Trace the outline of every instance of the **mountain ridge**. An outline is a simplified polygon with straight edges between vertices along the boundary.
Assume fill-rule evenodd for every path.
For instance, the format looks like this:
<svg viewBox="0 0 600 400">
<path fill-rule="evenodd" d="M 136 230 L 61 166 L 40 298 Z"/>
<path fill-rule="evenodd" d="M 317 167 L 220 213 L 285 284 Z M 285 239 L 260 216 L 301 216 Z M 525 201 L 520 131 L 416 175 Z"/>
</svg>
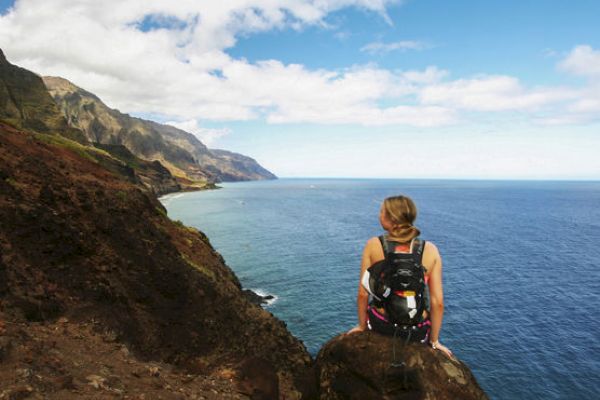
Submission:
<svg viewBox="0 0 600 400">
<path fill-rule="evenodd" d="M 104 144 L 120 144 L 125 146 L 136 156 L 150 161 L 159 160 L 174 176 L 183 180 L 215 182 L 268 179 L 276 179 L 276 176 L 259 165 L 255 160 L 243 155 L 225 156 L 208 148 L 193 134 L 172 126 L 128 115 L 107 106 L 99 97 L 63 78 L 57 77 L 43 77 L 44 83 L 70 125 L 79 129 L 86 133 L 88 140 Z"/>
</svg>

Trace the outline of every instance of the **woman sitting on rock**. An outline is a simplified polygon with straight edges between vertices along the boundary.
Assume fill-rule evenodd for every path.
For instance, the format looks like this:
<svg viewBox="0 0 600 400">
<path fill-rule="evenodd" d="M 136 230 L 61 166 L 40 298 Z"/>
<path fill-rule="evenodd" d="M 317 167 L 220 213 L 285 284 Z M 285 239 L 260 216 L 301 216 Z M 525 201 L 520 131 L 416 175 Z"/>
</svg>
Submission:
<svg viewBox="0 0 600 400">
<path fill-rule="evenodd" d="M 347 333 L 363 331 L 368 328 L 379 333 L 403 338 L 407 341 L 429 343 L 434 349 L 438 349 L 452 357 L 452 352 L 438 341 L 444 312 L 442 278 L 442 261 L 437 248 L 433 243 L 418 239 L 420 232 L 413 224 L 417 215 L 416 206 L 410 198 L 405 196 L 388 197 L 382 204 L 379 217 L 381 225 L 387 234 L 369 239 L 364 249 L 361 264 L 361 278 L 357 300 L 359 325 Z"/>
</svg>

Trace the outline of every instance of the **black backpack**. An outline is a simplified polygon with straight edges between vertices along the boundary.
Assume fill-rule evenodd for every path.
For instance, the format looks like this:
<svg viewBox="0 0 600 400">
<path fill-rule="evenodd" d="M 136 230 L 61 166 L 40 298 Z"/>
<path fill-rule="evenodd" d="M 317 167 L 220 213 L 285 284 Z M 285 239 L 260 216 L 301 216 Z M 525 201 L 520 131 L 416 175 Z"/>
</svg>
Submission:
<svg viewBox="0 0 600 400">
<path fill-rule="evenodd" d="M 424 292 L 425 288 L 424 271 L 422 259 L 425 241 L 417 239 L 413 240 L 411 253 L 396 253 L 395 248 L 399 243 L 387 241 L 383 235 L 379 237 L 386 258 L 374 264 L 368 268 L 368 285 L 376 307 L 383 307 L 390 322 L 399 325 L 417 325 L 421 320 L 426 301 Z"/>
</svg>

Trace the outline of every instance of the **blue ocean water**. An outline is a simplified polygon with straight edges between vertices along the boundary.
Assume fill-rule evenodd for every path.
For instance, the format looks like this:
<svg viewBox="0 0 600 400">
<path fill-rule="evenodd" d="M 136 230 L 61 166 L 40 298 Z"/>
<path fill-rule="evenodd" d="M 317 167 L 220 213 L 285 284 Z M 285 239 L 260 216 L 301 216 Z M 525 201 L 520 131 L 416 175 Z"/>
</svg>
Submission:
<svg viewBox="0 0 600 400">
<path fill-rule="evenodd" d="M 359 279 L 361 251 L 367 239 L 382 233 L 377 219 L 380 204 L 385 197 L 402 193 L 412 197 L 420 210 L 416 225 L 422 230 L 422 237 L 438 245 L 444 264 L 444 286 L 446 310 L 440 339 L 470 366 L 481 385 L 493 399 L 600 399 L 600 321 L 596 313 L 600 305 L 600 182 L 532 182 L 284 179 L 275 181 L 224 184 L 221 190 L 171 195 L 162 199 L 172 219 L 178 219 L 205 232 L 245 287 L 275 295 L 278 299 L 267 309 L 286 322 L 292 333 L 303 341 L 311 353 L 315 354 L 324 342 L 357 324 L 355 302 Z"/>
</svg>

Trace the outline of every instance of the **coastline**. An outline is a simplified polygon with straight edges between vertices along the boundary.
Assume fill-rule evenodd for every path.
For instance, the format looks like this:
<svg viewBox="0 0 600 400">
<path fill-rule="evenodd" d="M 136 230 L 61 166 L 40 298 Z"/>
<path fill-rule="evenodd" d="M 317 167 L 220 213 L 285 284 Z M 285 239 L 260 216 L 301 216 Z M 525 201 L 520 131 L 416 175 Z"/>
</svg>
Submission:
<svg viewBox="0 0 600 400">
<path fill-rule="evenodd" d="M 244 296 L 251 303 L 264 308 L 271 306 L 278 300 L 278 296 L 259 289 L 252 289 L 242 286 L 241 289 Z M 188 193 L 221 189 L 224 187 L 213 184 L 213 187 L 194 190 L 183 190 L 170 192 L 157 197 L 157 199 L 166 209 L 166 206 L 170 201 L 180 197 Z"/>
<path fill-rule="evenodd" d="M 198 187 L 190 186 L 183 188 L 178 189 L 180 190 L 169 190 L 159 193 L 153 193 L 159 201 L 174 195 L 186 193 L 191 192 L 195 192 L 220 189 L 223 187 L 211 182 L 202 187 Z"/>
</svg>

